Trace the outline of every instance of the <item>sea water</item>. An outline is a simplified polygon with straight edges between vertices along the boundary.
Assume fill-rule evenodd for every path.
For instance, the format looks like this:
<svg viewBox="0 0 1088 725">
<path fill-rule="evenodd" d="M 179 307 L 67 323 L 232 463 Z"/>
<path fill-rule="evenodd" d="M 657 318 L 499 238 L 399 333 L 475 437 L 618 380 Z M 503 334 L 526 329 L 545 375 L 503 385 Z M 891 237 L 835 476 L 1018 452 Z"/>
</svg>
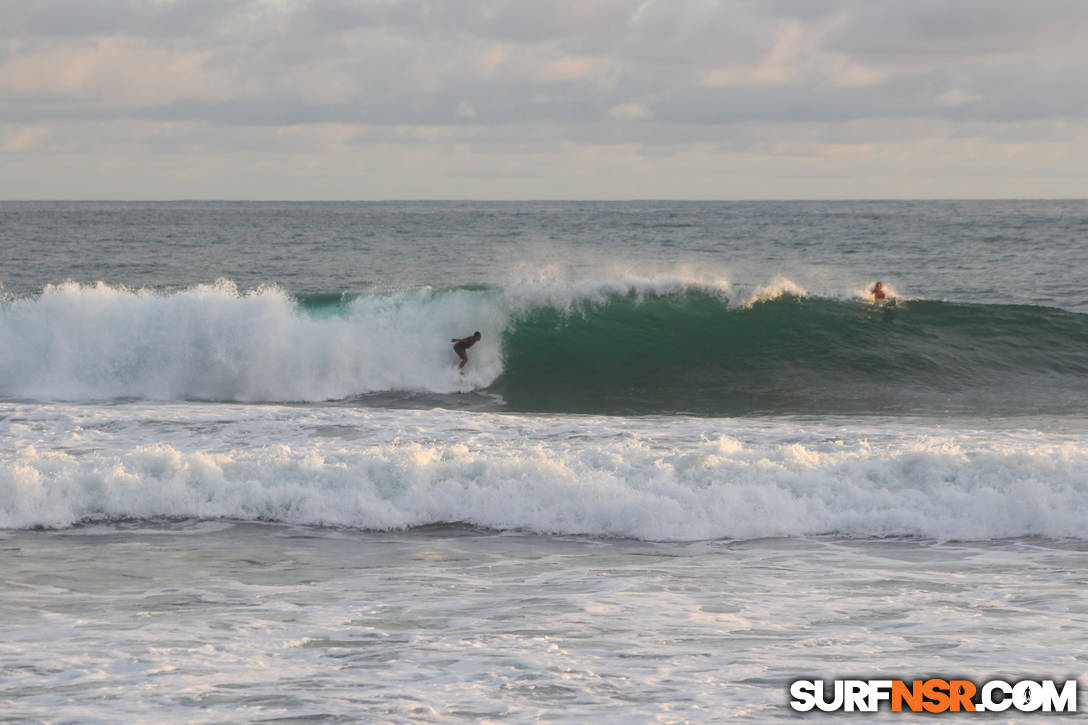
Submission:
<svg viewBox="0 0 1088 725">
<path fill-rule="evenodd" d="M 1088 201 L 779 203 L 0 203 L 0 578 L 0 710 L 6 718 L 67 722 L 297 720 L 320 721 L 778 721 L 789 717 L 790 680 L 845 677 L 1083 678 L 1088 661 L 1088 413 Z M 462 376 L 449 339 L 482 331 Z M 875 304 L 867 292 L 879 278 L 895 304 Z"/>
</svg>

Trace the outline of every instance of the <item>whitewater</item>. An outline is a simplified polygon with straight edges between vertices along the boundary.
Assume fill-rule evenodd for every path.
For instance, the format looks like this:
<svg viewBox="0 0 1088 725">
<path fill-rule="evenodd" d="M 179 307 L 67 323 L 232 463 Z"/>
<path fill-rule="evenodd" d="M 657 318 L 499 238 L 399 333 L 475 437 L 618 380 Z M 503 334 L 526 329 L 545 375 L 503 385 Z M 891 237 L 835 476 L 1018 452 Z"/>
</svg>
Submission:
<svg viewBox="0 0 1088 725">
<path fill-rule="evenodd" d="M 703 203 L 0 203 L 0 412 L 0 699 L 6 717 L 33 722 L 320 720 L 335 722 L 778 721 L 788 717 L 787 685 L 794 678 L 959 675 L 974 680 L 1085 676 L 1086 659 L 1075 646 L 1088 627 L 1088 300 L 1083 285 L 1088 204 L 1041 202 Z M 482 331 L 462 377 L 449 339 Z M 879 278 L 895 304 L 874 303 L 867 292 Z"/>
<path fill-rule="evenodd" d="M 220 519 L 388 530 L 457 522 L 489 529 L 679 541 L 833 534 L 852 536 L 917 536 L 941 539 L 988 539 L 1023 536 L 1088 537 L 1088 433 L 1048 435 L 1024 430 L 948 432 L 930 424 L 873 420 L 864 426 L 793 421 L 715 422 L 682 418 L 531 417 L 482 413 L 218 406 L 124 404 L 112 405 L 107 416 L 80 408 L 38 409 L 17 404 L 0 407 L 4 435 L 12 449 L 0 485 L 0 526 L 7 528 L 51 527 L 135 519 Z"/>
</svg>

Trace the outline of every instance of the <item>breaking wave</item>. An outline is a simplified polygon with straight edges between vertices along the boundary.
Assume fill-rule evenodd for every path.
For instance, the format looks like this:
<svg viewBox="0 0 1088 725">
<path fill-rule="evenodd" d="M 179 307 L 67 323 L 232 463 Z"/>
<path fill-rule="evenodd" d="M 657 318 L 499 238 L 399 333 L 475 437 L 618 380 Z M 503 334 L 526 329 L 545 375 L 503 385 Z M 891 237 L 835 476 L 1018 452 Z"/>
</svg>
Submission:
<svg viewBox="0 0 1088 725">
<path fill-rule="evenodd" d="M 683 430 L 690 418 L 633 430 L 619 418 L 550 418 L 421 411 L 404 420 L 405 412 L 365 413 L 327 409 L 318 428 L 291 423 L 294 439 L 284 441 L 280 418 L 295 420 L 296 413 L 273 405 L 232 424 L 212 422 L 150 430 L 141 413 L 127 424 L 118 409 L 107 432 L 92 427 L 97 418 L 86 412 L 73 445 L 23 445 L 0 466 L 0 528 L 63 527 L 81 523 L 168 518 L 263 521 L 382 530 L 455 523 L 494 529 L 662 540 L 739 539 L 823 534 L 981 539 L 1024 536 L 1088 538 L 1088 448 L 1083 435 L 1056 437 L 1024 432 L 978 434 L 834 429 L 835 438 L 799 425 L 778 424 L 773 430 L 727 428 L 694 439 Z M 219 425 L 216 440 L 281 438 L 276 444 L 203 447 L 208 425 Z M 395 429 L 424 431 L 405 441 Z"/>
<path fill-rule="evenodd" d="M 1088 315 L 1043 307 L 908 300 L 880 307 L 861 299 L 814 297 L 785 279 L 741 295 L 722 287 L 667 281 L 537 288 L 472 287 L 354 295 L 293 296 L 275 286 L 241 294 L 229 281 L 168 293 L 68 284 L 47 287 L 40 295 L 0 302 L 0 395 L 9 399 L 94 400 L 123 398 L 263 402 L 343 400 L 398 391 L 441 405 L 457 405 L 448 396 L 475 390 L 500 396 L 506 410 L 619 414 L 678 413 L 741 415 L 752 413 L 962 412 L 997 413 L 1081 411 L 1088 402 Z M 478 330 L 484 333 L 462 378 L 449 339 Z"/>
</svg>

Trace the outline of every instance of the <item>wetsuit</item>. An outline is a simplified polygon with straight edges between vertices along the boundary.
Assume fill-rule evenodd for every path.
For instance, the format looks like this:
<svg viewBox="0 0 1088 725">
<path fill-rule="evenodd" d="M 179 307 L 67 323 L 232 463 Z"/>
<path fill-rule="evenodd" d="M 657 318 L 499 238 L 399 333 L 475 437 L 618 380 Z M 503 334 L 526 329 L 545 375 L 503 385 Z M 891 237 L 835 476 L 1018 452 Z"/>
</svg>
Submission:
<svg viewBox="0 0 1088 725">
<path fill-rule="evenodd" d="M 476 340 L 470 337 L 462 341 L 454 344 L 454 350 L 459 357 L 463 360 L 467 360 L 466 350 L 471 347 L 476 343 Z"/>
</svg>

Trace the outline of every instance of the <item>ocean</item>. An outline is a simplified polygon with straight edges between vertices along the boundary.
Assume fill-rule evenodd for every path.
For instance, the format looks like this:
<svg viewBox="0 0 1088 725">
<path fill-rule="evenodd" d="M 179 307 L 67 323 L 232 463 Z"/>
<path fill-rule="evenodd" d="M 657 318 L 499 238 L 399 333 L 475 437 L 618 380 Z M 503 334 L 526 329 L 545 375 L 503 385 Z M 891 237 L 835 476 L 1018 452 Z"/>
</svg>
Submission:
<svg viewBox="0 0 1088 725">
<path fill-rule="evenodd" d="M 805 717 L 789 707 L 792 680 L 849 678 L 1088 679 L 1088 200 L 869 202 L 0 202 L 0 716 L 8 720 L 59 722 L 777 722 Z M 449 339 L 482 332 L 461 375 Z M 890 297 L 878 305 L 867 292 L 879 279 Z M 906 722 L 911 716 L 885 710 L 876 719 Z M 1039 721 L 1010 710 L 999 721 Z"/>
</svg>

